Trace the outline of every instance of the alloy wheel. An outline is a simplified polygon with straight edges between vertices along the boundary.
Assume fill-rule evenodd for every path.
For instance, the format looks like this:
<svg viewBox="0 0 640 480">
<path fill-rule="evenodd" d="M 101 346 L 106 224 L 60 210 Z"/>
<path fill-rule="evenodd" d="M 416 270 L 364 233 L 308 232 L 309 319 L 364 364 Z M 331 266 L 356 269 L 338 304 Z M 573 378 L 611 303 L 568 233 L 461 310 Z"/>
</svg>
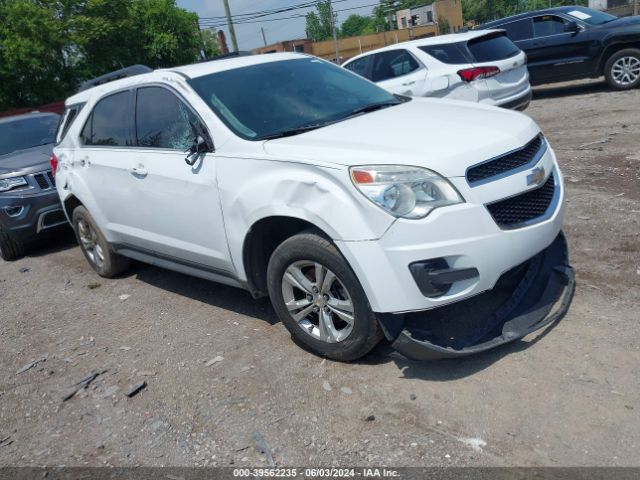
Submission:
<svg viewBox="0 0 640 480">
<path fill-rule="evenodd" d="M 102 267 L 104 263 L 104 253 L 101 246 L 100 246 L 96 232 L 86 220 L 80 220 L 78 223 L 78 233 L 81 244 L 82 247 L 90 261 L 98 268 Z"/>
<path fill-rule="evenodd" d="M 353 330 L 354 320 L 354 306 L 351 296 L 342 282 L 332 271 L 319 263 L 310 261 L 296 261 L 285 270 L 282 280 L 282 292 L 284 301 L 290 315 L 305 332 L 318 340 L 328 343 L 336 343 L 345 340 Z"/>
<path fill-rule="evenodd" d="M 626 86 L 635 83 L 640 77 L 640 59 L 633 56 L 624 56 L 615 61 L 611 68 L 611 76 L 616 83 L 622 86 Z"/>
</svg>

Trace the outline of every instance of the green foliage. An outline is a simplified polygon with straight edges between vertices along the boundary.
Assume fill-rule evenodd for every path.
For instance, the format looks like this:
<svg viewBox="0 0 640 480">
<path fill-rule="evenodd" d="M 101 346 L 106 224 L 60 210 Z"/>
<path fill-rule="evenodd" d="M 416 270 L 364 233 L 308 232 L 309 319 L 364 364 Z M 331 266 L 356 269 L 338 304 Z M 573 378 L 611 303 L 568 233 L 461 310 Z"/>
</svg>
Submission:
<svg viewBox="0 0 640 480">
<path fill-rule="evenodd" d="M 352 14 L 342 23 L 340 31 L 342 37 L 347 37 L 370 34 L 375 32 L 374 22 L 372 18 L 355 14 Z"/>
<path fill-rule="evenodd" d="M 451 32 L 451 28 L 449 23 L 446 18 L 441 18 L 438 24 L 439 34 L 447 34 Z"/>
<path fill-rule="evenodd" d="M 139 63 L 155 68 L 172 66 L 197 61 L 202 46 L 197 27 L 197 15 L 177 7 L 175 0 L 0 0 L 0 74 L 0 110 L 37 105 L 64 98 L 73 93 L 80 82 L 116 69 Z M 205 46 L 213 52 L 217 51 L 217 42 L 205 33 Z"/>
<path fill-rule="evenodd" d="M 207 58 L 213 57 L 220 54 L 220 47 L 218 42 L 217 33 L 214 29 L 206 29 L 201 32 L 202 36 L 202 40 L 204 44 L 204 51 Z"/>
<path fill-rule="evenodd" d="M 329 0 L 319 1 L 316 5 L 317 12 L 309 12 L 306 16 L 306 27 L 307 37 L 315 41 L 322 41 L 332 38 L 333 34 L 333 24 L 331 4 Z"/>
</svg>

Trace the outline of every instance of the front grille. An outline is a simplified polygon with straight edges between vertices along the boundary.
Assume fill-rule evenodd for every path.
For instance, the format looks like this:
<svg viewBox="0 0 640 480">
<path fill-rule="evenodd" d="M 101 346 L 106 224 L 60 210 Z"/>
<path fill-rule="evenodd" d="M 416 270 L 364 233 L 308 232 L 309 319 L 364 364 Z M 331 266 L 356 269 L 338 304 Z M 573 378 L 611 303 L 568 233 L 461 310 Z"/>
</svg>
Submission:
<svg viewBox="0 0 640 480">
<path fill-rule="evenodd" d="M 520 195 L 502 200 L 491 204 L 485 205 L 497 224 L 504 229 L 516 228 L 522 224 L 543 216 L 549 208 L 555 193 L 555 183 L 553 174 L 551 174 L 543 186 Z"/>
<path fill-rule="evenodd" d="M 33 176 L 41 190 L 49 189 L 50 187 L 49 183 L 46 178 L 44 174 L 37 174 Z"/>
<path fill-rule="evenodd" d="M 522 148 L 497 158 L 470 168 L 467 171 L 467 179 L 470 184 L 476 183 L 481 181 L 521 167 L 533 161 L 537 154 L 544 147 L 544 142 L 542 134 L 541 133 Z"/>
<path fill-rule="evenodd" d="M 46 174 L 50 184 L 52 185 L 50 186 L 55 186 L 55 179 L 53 175 L 52 171 L 50 171 Z"/>
</svg>

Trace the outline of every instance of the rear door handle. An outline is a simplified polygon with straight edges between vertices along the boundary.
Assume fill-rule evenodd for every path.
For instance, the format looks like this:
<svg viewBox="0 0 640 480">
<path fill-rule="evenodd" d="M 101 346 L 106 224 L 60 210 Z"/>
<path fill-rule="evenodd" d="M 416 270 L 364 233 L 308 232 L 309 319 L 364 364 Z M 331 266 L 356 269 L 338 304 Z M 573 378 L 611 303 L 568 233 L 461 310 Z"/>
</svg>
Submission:
<svg viewBox="0 0 640 480">
<path fill-rule="evenodd" d="M 148 173 L 146 169 L 143 165 L 137 165 L 139 166 L 130 167 L 132 168 L 130 170 L 132 174 L 136 176 L 143 177 L 147 176 Z"/>
<path fill-rule="evenodd" d="M 404 86 L 408 86 L 412 85 L 416 83 L 415 79 L 414 81 L 408 81 L 401 84 Z"/>
</svg>

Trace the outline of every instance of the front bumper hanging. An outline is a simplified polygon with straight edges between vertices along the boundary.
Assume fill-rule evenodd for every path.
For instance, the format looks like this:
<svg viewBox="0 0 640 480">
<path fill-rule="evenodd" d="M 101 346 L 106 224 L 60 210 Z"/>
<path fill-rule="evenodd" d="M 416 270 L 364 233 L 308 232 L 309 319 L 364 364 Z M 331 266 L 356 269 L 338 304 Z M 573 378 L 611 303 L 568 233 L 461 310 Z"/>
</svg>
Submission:
<svg viewBox="0 0 640 480">
<path fill-rule="evenodd" d="M 524 263 L 504 273 L 492 290 L 462 301 L 427 311 L 401 314 L 377 314 L 386 337 L 392 342 L 392 347 L 407 357 L 416 360 L 431 360 L 464 356 L 478 353 L 521 338 L 558 321 L 566 314 L 572 300 L 575 289 L 575 274 L 568 262 L 568 250 L 565 237 L 561 232 L 550 246 Z"/>
</svg>

